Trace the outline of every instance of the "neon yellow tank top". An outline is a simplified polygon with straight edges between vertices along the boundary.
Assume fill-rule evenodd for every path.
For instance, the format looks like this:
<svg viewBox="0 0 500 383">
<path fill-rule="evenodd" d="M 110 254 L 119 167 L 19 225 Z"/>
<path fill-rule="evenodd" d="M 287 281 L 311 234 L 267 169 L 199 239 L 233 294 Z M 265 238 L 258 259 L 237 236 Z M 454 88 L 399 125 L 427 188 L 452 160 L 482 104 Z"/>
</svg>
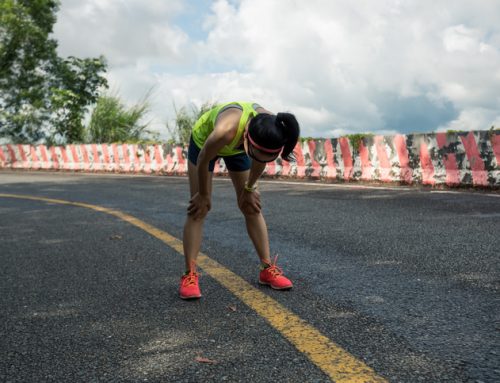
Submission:
<svg viewBox="0 0 500 383">
<path fill-rule="evenodd" d="M 217 154 L 220 156 L 229 156 L 242 153 L 245 151 L 244 150 L 238 149 L 236 147 L 240 141 L 247 123 L 250 118 L 255 117 L 258 113 L 253 109 L 259 105 L 251 102 L 230 102 L 215 107 L 202 115 L 195 124 L 192 131 L 192 136 L 193 140 L 198 147 L 202 148 L 209 135 L 211 134 L 215 126 L 216 121 L 220 111 L 231 105 L 239 106 L 239 109 L 242 109 L 242 114 L 239 123 L 237 133 L 232 142 L 221 149 Z"/>
</svg>

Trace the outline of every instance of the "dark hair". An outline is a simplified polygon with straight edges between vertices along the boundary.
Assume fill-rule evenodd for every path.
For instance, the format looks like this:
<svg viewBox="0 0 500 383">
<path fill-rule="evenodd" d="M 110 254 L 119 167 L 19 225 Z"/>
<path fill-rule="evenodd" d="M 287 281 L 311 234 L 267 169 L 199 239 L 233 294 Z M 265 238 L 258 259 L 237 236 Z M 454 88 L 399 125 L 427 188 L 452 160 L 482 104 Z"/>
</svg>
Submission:
<svg viewBox="0 0 500 383">
<path fill-rule="evenodd" d="M 294 115 L 290 113 L 279 113 L 276 115 L 261 113 L 252 119 L 248 128 L 250 136 L 257 144 L 270 149 L 278 149 L 284 147 L 280 157 L 284 160 L 289 161 L 294 161 L 293 150 L 298 140 L 300 132 L 300 127 Z"/>
</svg>

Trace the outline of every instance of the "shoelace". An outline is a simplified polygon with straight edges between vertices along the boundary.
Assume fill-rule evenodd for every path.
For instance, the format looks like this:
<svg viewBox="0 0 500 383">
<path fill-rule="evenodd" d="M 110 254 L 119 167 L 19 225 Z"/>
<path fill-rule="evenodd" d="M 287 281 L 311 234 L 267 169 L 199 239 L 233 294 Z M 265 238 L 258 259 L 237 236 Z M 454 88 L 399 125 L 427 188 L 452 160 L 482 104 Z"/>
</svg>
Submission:
<svg viewBox="0 0 500 383">
<path fill-rule="evenodd" d="M 190 271 L 183 280 L 183 286 L 189 286 L 195 284 L 196 284 L 196 278 L 198 275 L 199 274 L 195 271 L 196 269 L 196 265 L 194 261 L 191 261 L 190 266 Z"/>
<path fill-rule="evenodd" d="M 196 283 L 196 276 L 199 274 L 195 273 L 197 272 L 191 271 L 188 275 L 187 274 L 183 280 L 183 284 L 184 286 L 188 286 L 192 285 Z"/>
<path fill-rule="evenodd" d="M 282 275 L 283 273 L 282 269 L 281 268 L 277 266 L 276 262 L 277 262 L 278 255 L 276 255 L 273 261 L 268 268 L 265 269 L 271 273 L 273 277 L 277 277 Z"/>
</svg>

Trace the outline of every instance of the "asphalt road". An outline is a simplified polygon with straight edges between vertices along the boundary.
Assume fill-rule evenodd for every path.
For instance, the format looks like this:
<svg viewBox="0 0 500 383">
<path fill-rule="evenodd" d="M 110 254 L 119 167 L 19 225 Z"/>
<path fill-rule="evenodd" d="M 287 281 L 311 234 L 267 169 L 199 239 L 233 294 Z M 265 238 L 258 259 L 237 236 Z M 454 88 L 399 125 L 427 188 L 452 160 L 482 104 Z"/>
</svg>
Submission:
<svg viewBox="0 0 500 383">
<path fill-rule="evenodd" d="M 279 253 L 279 263 L 296 285 L 292 291 L 275 291 L 257 284 L 258 261 L 244 227 L 231 184 L 225 179 L 215 178 L 212 208 L 205 225 L 203 252 L 294 313 L 389 382 L 500 382 L 500 194 L 467 191 L 449 193 L 418 188 L 372 188 L 266 182 L 260 186 L 273 253 Z M 0 382 L 220 382 L 327 382 L 331 379 L 264 319 L 209 275 L 201 275 L 202 300 L 186 302 L 178 298 L 178 281 L 183 269 L 183 256 L 155 237 L 115 217 L 89 209 L 40 201 L 0 197 Z M 99 205 L 129 214 L 181 239 L 188 198 L 187 180 L 183 178 L 71 174 L 2 171 L 0 175 L 0 193 L 44 197 Z"/>
</svg>

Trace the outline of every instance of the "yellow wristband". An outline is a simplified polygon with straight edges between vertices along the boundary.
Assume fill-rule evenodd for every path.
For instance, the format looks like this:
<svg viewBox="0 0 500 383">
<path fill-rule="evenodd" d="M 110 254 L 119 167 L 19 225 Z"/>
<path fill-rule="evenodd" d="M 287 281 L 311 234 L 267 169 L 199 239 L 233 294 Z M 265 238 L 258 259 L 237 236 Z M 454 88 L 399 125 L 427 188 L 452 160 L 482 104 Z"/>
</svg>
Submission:
<svg viewBox="0 0 500 383">
<path fill-rule="evenodd" d="M 257 186 L 256 184 L 251 187 L 246 183 L 245 184 L 245 188 L 244 186 L 245 191 L 253 193 L 254 192 L 257 190 Z"/>
</svg>

